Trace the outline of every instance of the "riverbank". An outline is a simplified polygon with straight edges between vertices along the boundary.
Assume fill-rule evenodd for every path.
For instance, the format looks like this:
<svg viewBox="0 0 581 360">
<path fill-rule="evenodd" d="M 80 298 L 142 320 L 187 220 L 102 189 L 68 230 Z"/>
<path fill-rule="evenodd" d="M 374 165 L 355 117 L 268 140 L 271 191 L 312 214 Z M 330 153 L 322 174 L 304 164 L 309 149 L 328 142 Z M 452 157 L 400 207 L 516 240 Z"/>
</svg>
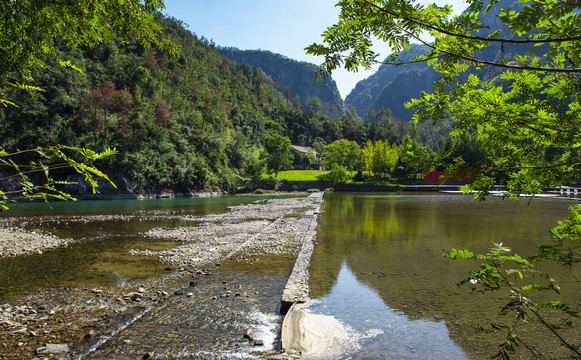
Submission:
<svg viewBox="0 0 581 360">
<path fill-rule="evenodd" d="M 133 250 L 134 254 L 152 256 L 167 265 L 167 274 L 137 281 L 127 281 L 107 286 L 76 288 L 34 289 L 0 306 L 0 359 L 29 359 L 35 357 L 49 356 L 49 352 L 68 358 L 83 356 L 90 358 L 106 358 L 95 355 L 103 343 L 123 330 L 121 325 L 165 306 L 182 298 L 209 297 L 200 300 L 207 304 L 218 303 L 230 297 L 241 302 L 250 303 L 262 301 L 259 291 L 252 292 L 226 286 L 202 288 L 227 259 L 251 262 L 261 256 L 295 256 L 303 239 L 303 233 L 309 228 L 310 220 L 300 215 L 310 210 L 321 197 L 302 198 L 261 200 L 252 204 L 229 207 L 227 213 L 204 216 L 176 216 L 180 222 L 190 222 L 198 226 L 182 226 L 171 228 L 155 228 L 141 235 L 148 237 L 161 238 L 182 243 L 177 247 L 159 251 Z M 48 239 L 58 240 L 54 244 L 66 245 L 70 239 L 56 239 L 53 235 L 28 233 L 17 227 L 15 219 L 3 219 L 0 233 L 6 246 L 6 255 L 24 253 L 23 249 L 33 249 L 33 243 L 39 247 L 31 252 L 50 250 Z M 155 357 L 156 353 L 145 344 L 123 344 L 140 356 L 127 358 Z M 89 224 L 104 219 L 101 215 L 70 216 L 66 221 L 76 221 Z M 147 221 L 147 214 L 140 217 Z M 45 346 L 56 343 L 57 347 Z M 255 339 L 259 345 L 261 339 Z"/>
</svg>

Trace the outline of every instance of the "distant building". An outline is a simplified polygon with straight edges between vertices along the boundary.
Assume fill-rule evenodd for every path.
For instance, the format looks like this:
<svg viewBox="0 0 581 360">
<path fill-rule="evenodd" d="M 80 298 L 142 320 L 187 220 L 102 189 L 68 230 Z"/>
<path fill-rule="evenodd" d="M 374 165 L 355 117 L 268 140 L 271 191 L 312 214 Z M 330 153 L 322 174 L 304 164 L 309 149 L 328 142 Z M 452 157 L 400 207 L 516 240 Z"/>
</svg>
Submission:
<svg viewBox="0 0 581 360">
<path fill-rule="evenodd" d="M 309 147 L 300 146 L 296 145 L 291 145 L 295 158 L 293 165 L 294 169 L 303 170 L 324 170 L 321 165 L 322 154 L 318 153 L 313 149 Z"/>
</svg>

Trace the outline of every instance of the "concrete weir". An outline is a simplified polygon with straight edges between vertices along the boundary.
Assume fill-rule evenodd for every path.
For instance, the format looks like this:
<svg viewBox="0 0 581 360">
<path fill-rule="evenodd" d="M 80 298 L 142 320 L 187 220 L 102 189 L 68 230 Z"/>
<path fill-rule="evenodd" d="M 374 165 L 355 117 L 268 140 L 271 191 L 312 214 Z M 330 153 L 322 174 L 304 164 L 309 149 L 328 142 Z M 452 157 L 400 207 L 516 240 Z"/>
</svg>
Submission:
<svg viewBox="0 0 581 360">
<path fill-rule="evenodd" d="M 299 359 L 317 352 L 318 348 L 313 352 L 313 341 L 317 342 L 318 338 L 311 333 L 310 328 L 317 329 L 310 322 L 311 316 L 296 308 L 298 303 L 306 303 L 309 299 L 309 266 L 314 247 L 318 217 L 323 199 L 323 192 L 312 193 L 306 200 L 309 209 L 300 216 L 312 218 L 303 236 L 301 246 L 294 265 L 283 292 L 281 302 L 281 313 L 285 315 L 281 331 L 282 352 L 268 355 L 262 359 L 275 360 L 290 360 Z"/>
<path fill-rule="evenodd" d="M 309 209 L 300 216 L 312 218 L 304 234 L 301 246 L 294 265 L 282 295 L 281 304 L 281 313 L 286 314 L 293 304 L 306 302 L 309 298 L 309 287 L 308 285 L 309 275 L 308 271 L 314 246 L 318 216 L 320 212 L 320 207 L 323 200 L 323 192 L 310 194 L 305 201 L 309 204 Z"/>
</svg>

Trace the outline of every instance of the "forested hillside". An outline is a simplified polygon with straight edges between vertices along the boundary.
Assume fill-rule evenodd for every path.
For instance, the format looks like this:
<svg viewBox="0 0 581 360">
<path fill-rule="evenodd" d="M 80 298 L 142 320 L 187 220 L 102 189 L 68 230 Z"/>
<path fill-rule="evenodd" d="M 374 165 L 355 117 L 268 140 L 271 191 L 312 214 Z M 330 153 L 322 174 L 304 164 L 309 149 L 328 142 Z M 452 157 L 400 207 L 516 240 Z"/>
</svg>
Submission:
<svg viewBox="0 0 581 360">
<path fill-rule="evenodd" d="M 213 43 L 186 30 L 180 21 L 158 15 L 156 21 L 162 25 L 166 37 L 182 48 L 176 57 L 155 48 L 146 48 L 135 40 L 123 45 L 120 41 L 104 43 L 93 49 L 79 48 L 67 50 L 65 43 L 34 77 L 34 84 L 44 91 L 32 92 L 14 88 L 2 89 L 7 98 L 14 100 L 19 107 L 3 107 L 0 111 L 0 148 L 10 151 L 60 144 L 87 148 L 100 151 L 109 147 L 117 149 L 119 153 L 98 164 L 99 168 L 113 177 L 127 178 L 135 183 L 132 191 L 140 193 L 158 192 L 165 189 L 180 191 L 203 190 L 231 190 L 244 178 L 259 176 L 264 170 L 263 135 L 276 133 L 289 137 L 293 144 L 313 146 L 319 149 L 336 140 L 344 138 L 363 144 L 368 140 L 386 139 L 397 144 L 409 131 L 408 127 L 383 114 L 370 124 L 348 115 L 340 116 L 327 115 L 320 101 L 312 99 L 305 108 L 296 97 L 288 99 L 287 90 L 267 77 L 256 67 L 236 64 L 218 52 Z M 81 71 L 59 65 L 56 58 L 68 60 Z M 54 174 L 63 180 L 72 170 L 66 172 Z"/>
<path fill-rule="evenodd" d="M 323 111 L 328 114 L 342 115 L 346 113 L 346 108 L 334 80 L 330 76 L 322 81 L 318 81 L 314 74 L 320 70 L 318 66 L 305 62 L 300 62 L 281 55 L 267 51 L 259 50 L 241 50 L 234 48 L 218 48 L 220 53 L 239 64 L 256 66 L 262 69 L 274 82 L 277 87 L 285 89 L 285 97 L 290 98 L 299 97 L 302 105 L 306 107 L 312 98 L 316 97 L 321 101 Z"/>
</svg>

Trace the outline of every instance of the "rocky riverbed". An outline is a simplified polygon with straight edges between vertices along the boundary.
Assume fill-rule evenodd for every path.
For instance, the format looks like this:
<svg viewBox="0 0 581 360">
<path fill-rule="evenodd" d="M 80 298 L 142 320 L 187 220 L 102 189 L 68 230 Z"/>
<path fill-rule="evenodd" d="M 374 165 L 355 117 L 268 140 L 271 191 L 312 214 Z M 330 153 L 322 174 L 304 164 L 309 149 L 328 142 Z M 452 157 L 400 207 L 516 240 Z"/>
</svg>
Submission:
<svg viewBox="0 0 581 360">
<path fill-rule="evenodd" d="M 258 289 L 243 291 L 243 284 L 229 290 L 225 285 L 220 292 L 209 285 L 210 292 L 197 287 L 201 284 L 210 284 L 209 278 L 227 259 L 250 262 L 262 256 L 296 256 L 304 232 L 308 229 L 311 219 L 302 215 L 321 201 L 320 197 L 261 200 L 251 204 L 229 207 L 227 213 L 203 216 L 175 215 L 181 223 L 190 222 L 196 226 L 181 226 L 169 228 L 155 228 L 143 233 L 144 237 L 159 238 L 181 243 L 174 248 L 158 251 L 132 249 L 131 254 L 152 256 L 167 265 L 167 273 L 151 278 L 112 284 L 108 286 L 42 289 L 34 289 L 0 306 L 0 359 L 87 358 L 107 358 L 108 355 L 96 355 L 104 340 L 115 336 L 121 329 L 120 325 L 179 298 L 194 298 L 198 296 L 211 296 L 208 301 L 218 301 L 224 298 L 235 298 L 242 303 L 248 303 L 264 301 Z M 0 220 L 0 255 L 4 257 L 43 252 L 59 246 L 66 246 L 73 240 L 59 238 L 51 234 L 27 231 L 21 226 L 27 222 L 13 217 Z M 131 354 L 119 359 L 168 358 L 156 353 L 154 348 L 148 351 L 135 350 Z M 69 216 L 66 221 L 78 221 L 89 224 L 94 221 L 103 221 L 103 215 Z M 140 215 L 140 220 L 161 215 L 152 213 Z"/>
</svg>

